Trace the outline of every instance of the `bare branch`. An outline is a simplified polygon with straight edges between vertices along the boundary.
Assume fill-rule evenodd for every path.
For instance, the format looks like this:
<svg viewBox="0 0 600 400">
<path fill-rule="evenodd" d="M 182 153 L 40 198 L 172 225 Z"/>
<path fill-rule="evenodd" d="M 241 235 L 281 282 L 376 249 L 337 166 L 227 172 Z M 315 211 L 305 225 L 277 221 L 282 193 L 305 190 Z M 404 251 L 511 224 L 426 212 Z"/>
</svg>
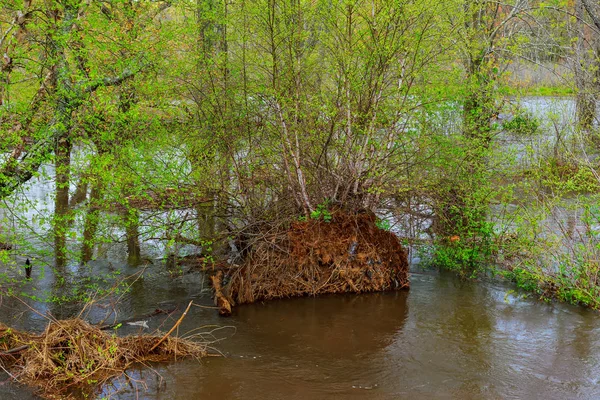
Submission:
<svg viewBox="0 0 600 400">
<path fill-rule="evenodd" d="M 134 71 L 134 70 L 127 69 L 120 75 L 113 77 L 106 77 L 102 79 L 97 80 L 93 82 L 89 82 L 83 85 L 82 93 L 91 93 L 95 91 L 100 87 L 117 86 L 121 84 L 127 80 L 132 78 L 138 73 L 146 67 L 146 65 Z"/>
<path fill-rule="evenodd" d="M 590 0 L 581 0 L 584 7 L 586 11 L 591 18 L 594 24 L 599 31 L 600 29 L 600 17 L 596 14 L 592 8 L 592 6 L 589 1 Z"/>
</svg>

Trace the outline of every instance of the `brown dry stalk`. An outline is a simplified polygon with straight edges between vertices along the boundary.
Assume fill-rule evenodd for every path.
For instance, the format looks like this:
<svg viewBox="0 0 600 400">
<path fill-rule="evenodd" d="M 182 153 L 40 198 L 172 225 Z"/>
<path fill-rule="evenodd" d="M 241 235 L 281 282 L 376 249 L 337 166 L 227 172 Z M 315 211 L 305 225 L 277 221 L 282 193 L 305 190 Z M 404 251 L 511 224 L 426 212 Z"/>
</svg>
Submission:
<svg viewBox="0 0 600 400">
<path fill-rule="evenodd" d="M 190 308 L 193 303 L 193 299 L 192 301 L 190 301 L 187 307 L 181 316 L 178 320 L 168 332 L 150 349 L 150 353 L 151 352 L 157 348 L 161 343 L 165 341 L 170 334 L 179 326 L 187 314 Z"/>
<path fill-rule="evenodd" d="M 13 348 L 3 352 L 0 352 L 0 356 L 10 355 L 13 354 L 18 353 L 29 348 L 29 345 L 26 344 L 15 348 Z"/>
<path fill-rule="evenodd" d="M 178 357 L 192 357 L 197 358 L 206 356 L 206 345 L 177 337 L 135 336 L 118 337 L 113 334 L 108 334 L 80 319 L 51 321 L 43 333 L 36 336 L 0 325 L 0 338 L 2 342 L 0 349 L 0 367 L 10 372 L 14 380 L 40 389 L 38 393 L 42 398 L 77 398 L 68 392 L 72 390 L 85 396 L 92 396 L 102 384 L 125 373 L 132 365 L 141 363 L 173 361 Z M 181 323 L 182 317 L 175 326 L 174 330 Z"/>
</svg>

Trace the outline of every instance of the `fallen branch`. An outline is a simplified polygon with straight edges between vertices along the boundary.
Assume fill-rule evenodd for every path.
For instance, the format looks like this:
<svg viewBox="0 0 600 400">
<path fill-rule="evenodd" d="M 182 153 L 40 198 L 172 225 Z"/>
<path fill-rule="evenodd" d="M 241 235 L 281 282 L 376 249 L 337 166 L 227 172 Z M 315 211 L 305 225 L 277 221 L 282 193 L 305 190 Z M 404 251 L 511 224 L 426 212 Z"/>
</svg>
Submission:
<svg viewBox="0 0 600 400">
<path fill-rule="evenodd" d="M 0 356 L 4 356 L 11 355 L 17 353 L 18 353 L 29 348 L 29 345 L 27 344 L 2 352 L 0 352 Z"/>
<path fill-rule="evenodd" d="M 192 301 L 190 301 L 187 307 L 179 319 L 167 333 L 151 348 L 149 352 L 151 352 L 155 349 L 170 336 L 170 335 L 181 323 L 187 314 L 190 308 L 193 303 L 193 299 Z"/>
<path fill-rule="evenodd" d="M 216 275 L 211 276 L 212 285 L 215 293 L 215 302 L 219 309 L 219 314 L 225 316 L 231 315 L 232 309 L 231 303 L 226 297 L 223 292 L 222 283 L 223 275 L 223 271 L 218 271 Z"/>
</svg>

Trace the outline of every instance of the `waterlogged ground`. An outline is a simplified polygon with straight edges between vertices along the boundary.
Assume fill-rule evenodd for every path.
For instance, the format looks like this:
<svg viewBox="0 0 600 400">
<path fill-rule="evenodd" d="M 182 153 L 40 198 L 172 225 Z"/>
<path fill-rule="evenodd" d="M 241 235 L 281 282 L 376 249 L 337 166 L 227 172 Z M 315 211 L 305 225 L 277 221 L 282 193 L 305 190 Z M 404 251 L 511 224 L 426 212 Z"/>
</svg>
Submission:
<svg viewBox="0 0 600 400">
<path fill-rule="evenodd" d="M 450 274 L 412 273 L 412 289 L 404 292 L 292 299 L 239 307 L 231 318 L 220 318 L 214 310 L 194 306 L 179 329 L 179 335 L 201 327 L 204 332 L 214 329 L 213 336 L 223 340 L 212 345 L 225 355 L 197 361 L 184 361 L 130 372 L 130 380 L 122 379 L 106 386 L 102 395 L 120 399 L 328 399 L 351 398 L 385 399 L 396 398 L 427 399 L 508 399 L 512 398 L 579 399 L 600 398 L 600 314 L 586 309 L 560 304 L 546 304 L 509 291 L 511 287 L 495 282 L 464 282 Z M 210 298 L 199 290 L 202 280 L 198 275 L 186 275 L 167 283 L 161 278 L 160 267 L 152 267 L 145 278 L 138 280 L 130 293 L 124 295 L 118 308 L 119 319 L 146 314 L 158 307 L 183 306 L 192 298 L 198 304 L 210 305 Z M 0 321 L 36 328 L 45 322 L 22 309 L 21 305 L 4 300 Z M 148 319 L 149 330 L 136 326 L 124 326 L 123 332 L 149 331 L 161 327 L 164 332 L 176 321 L 177 315 L 172 318 L 157 317 Z M 27 390 L 5 383 L 0 386 L 0 399 L 27 399 Z M 91 320 L 99 318 L 106 309 L 98 307 L 89 314 Z M 54 311 L 68 312 L 65 308 Z"/>
<path fill-rule="evenodd" d="M 564 304 L 547 304 L 511 291 L 512 286 L 494 282 L 464 282 L 450 274 L 418 271 L 411 276 L 411 291 L 405 292 L 292 299 L 238 307 L 231 319 L 218 318 L 216 310 L 194 306 L 178 330 L 178 334 L 213 332 L 203 337 L 216 341 L 211 345 L 225 356 L 195 361 L 184 361 L 129 372 L 129 380 L 121 379 L 106 386 L 98 398 L 137 399 L 337 399 L 341 398 L 382 399 L 399 398 L 422 399 L 513 399 L 530 398 L 561 399 L 600 399 L 600 313 Z M 99 300 L 82 315 L 92 322 L 123 320 L 152 313 L 156 309 L 179 309 L 172 317 L 143 318 L 149 328 L 126 324 L 118 330 L 122 334 L 169 330 L 190 300 L 209 308 L 213 304 L 205 280 L 200 274 L 171 275 L 159 261 L 147 267 L 126 267 L 123 244 L 106 247 L 101 261 L 84 268 L 71 264 L 65 271 L 69 278 L 60 286 L 49 268 L 34 263 L 33 280 L 21 286 L 21 267 L 0 271 L 18 282 L 6 284 L 33 297 L 47 298 L 67 293 L 77 286 L 104 287 L 103 278 L 134 275 L 130 291 Z M 47 194 L 53 189 L 47 178 L 41 177 L 29 187 L 17 206 L 0 211 L 4 226 L 18 232 L 32 226 L 37 234 L 27 234 L 36 250 L 47 248 L 51 240 L 48 219 L 39 218 L 41 211 L 52 206 Z M 542 119 L 545 134 L 531 137 L 505 135 L 498 138 L 500 144 L 518 158 L 532 150 L 554 145 L 556 131 L 561 135 L 571 121 L 565 117 L 553 122 L 550 115 L 572 115 L 572 100 L 529 98 L 522 101 L 523 106 Z M 22 303 L 6 297 L 0 301 L 0 322 L 21 329 L 42 330 L 46 324 L 45 312 L 62 319 L 78 314 L 80 307 L 29 300 L 39 314 L 33 313 Z M 11 384 L 6 374 L 0 380 L 0 399 L 35 399 L 30 390 Z M 577 206 L 567 211 L 557 207 L 555 219 L 576 231 L 582 230 Z M 165 254 L 159 243 L 145 243 L 144 256 L 155 259 Z M 412 226 L 393 227 L 409 235 L 418 235 L 427 224 Z M 30 249 L 18 248 L 22 255 L 12 260 L 20 267 Z M 549 220 L 550 231 L 559 231 Z M 500 219 L 504 211 L 494 212 Z"/>
</svg>

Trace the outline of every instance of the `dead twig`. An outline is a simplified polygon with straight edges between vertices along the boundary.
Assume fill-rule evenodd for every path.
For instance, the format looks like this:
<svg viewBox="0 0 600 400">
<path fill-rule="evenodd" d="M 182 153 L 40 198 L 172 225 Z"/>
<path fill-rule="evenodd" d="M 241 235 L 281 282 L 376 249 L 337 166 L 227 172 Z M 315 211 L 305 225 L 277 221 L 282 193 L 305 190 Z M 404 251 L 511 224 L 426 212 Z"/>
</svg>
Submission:
<svg viewBox="0 0 600 400">
<path fill-rule="evenodd" d="M 150 349 L 150 352 L 154 351 L 159 345 L 167 339 L 170 335 L 181 323 L 187 314 L 193 303 L 193 300 L 189 302 L 189 303 L 185 310 L 181 316 L 178 320 L 168 332 Z"/>
</svg>

